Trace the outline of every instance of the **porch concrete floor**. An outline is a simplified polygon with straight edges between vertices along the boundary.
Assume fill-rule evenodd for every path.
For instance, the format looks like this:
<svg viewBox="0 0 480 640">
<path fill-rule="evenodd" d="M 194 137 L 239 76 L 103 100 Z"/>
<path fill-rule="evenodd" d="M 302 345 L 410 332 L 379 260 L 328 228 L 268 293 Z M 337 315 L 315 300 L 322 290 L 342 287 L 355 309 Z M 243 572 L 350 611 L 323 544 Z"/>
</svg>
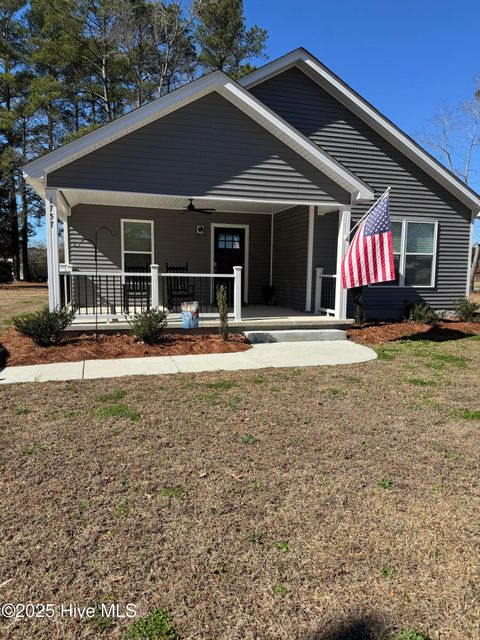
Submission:
<svg viewBox="0 0 480 640">
<path fill-rule="evenodd" d="M 299 311 L 279 306 L 253 305 L 242 307 L 242 320 L 238 323 L 230 317 L 228 326 L 238 331 L 248 331 L 257 329 L 268 330 L 275 330 L 299 328 L 316 328 L 320 329 L 345 328 L 353 323 L 353 319 L 339 320 L 332 317 Z M 117 330 L 129 328 L 128 322 L 121 320 L 114 320 L 107 322 L 102 319 L 99 323 L 102 331 Z M 94 316 L 88 319 L 82 318 L 74 320 L 71 329 L 76 331 L 83 330 L 92 330 L 95 320 Z M 219 323 L 218 318 L 210 317 L 200 317 L 199 328 L 218 327 Z M 168 315 L 168 328 L 181 328 L 179 313 Z"/>
<path fill-rule="evenodd" d="M 55 380 L 79 380 L 93 378 L 109 378 L 133 375 L 150 375 L 215 371 L 230 371 L 269 368 L 274 367 L 298 367 L 328 365 L 344 365 L 369 361 L 377 357 L 375 351 L 364 346 L 344 340 L 345 341 L 330 341 L 260 344 L 247 351 L 231 353 L 149 357 L 105 360 L 87 360 L 79 362 L 9 367 L 0 371 L 0 384 L 27 382 L 41 382 Z"/>
</svg>

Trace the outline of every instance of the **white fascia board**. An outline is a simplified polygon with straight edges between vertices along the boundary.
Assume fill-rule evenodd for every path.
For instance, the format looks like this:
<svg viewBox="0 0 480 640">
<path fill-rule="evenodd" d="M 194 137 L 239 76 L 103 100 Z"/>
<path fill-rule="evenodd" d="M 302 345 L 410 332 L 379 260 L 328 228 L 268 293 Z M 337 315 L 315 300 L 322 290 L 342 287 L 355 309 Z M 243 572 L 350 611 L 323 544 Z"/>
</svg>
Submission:
<svg viewBox="0 0 480 640">
<path fill-rule="evenodd" d="M 321 63 L 305 49 L 301 48 L 295 50 L 284 56 L 265 65 L 240 79 L 241 85 L 248 89 L 296 65 L 322 87 L 358 116 L 427 173 L 431 176 L 474 212 L 475 216 L 480 213 L 480 196 L 471 190 L 467 186 L 407 135 Z"/>
<path fill-rule="evenodd" d="M 220 71 L 216 71 L 142 107 L 80 138 L 29 163 L 23 168 L 25 179 L 39 194 L 44 192 L 44 178 L 48 173 L 165 115 L 211 92 L 216 91 L 307 160 L 312 165 L 340 185 L 356 199 L 372 200 L 374 196 L 374 191 L 342 165 L 313 143 L 248 92 Z"/>
</svg>

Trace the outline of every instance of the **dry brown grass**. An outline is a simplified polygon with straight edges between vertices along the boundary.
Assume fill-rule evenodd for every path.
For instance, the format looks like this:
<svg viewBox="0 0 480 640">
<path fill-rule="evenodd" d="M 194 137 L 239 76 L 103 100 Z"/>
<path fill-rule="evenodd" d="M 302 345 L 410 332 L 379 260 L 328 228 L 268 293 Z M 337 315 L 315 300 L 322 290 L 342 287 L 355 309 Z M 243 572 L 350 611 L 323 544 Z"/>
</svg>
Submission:
<svg viewBox="0 0 480 640">
<path fill-rule="evenodd" d="M 25 313 L 36 311 L 43 307 L 48 302 L 48 296 L 47 287 L 43 285 L 32 285 L 26 284 L 24 285 L 0 285 L 0 333 L 10 325 L 13 316 Z"/>
<path fill-rule="evenodd" d="M 472 338 L 446 342 L 400 342 L 378 347 L 381 359 L 363 365 L 194 375 L 10 386 L 0 390 L 1 440 L 1 507 L 0 586 L 0 602 L 97 603 L 103 598 L 136 604 L 142 616 L 156 607 L 168 607 L 180 638 L 218 640 L 263 639 L 391 638 L 407 627 L 419 629 L 435 640 L 471 640 L 479 637 L 479 421 L 460 412 L 480 409 L 478 390 L 479 339 Z M 121 638 L 130 622 L 122 621 L 100 634 L 92 623 L 55 620 L 0 622 L 1 639 Z M 356 630 L 331 636 L 335 629 L 352 621 Z"/>
</svg>

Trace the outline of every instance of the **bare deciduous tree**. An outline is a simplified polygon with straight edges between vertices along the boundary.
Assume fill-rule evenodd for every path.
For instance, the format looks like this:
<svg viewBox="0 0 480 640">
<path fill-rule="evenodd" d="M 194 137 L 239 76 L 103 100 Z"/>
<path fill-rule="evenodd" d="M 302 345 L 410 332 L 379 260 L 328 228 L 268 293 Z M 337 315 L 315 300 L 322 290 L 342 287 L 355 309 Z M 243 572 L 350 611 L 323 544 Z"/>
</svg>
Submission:
<svg viewBox="0 0 480 640">
<path fill-rule="evenodd" d="M 464 102 L 454 109 L 443 107 L 433 120 L 425 135 L 420 136 L 421 141 L 447 166 L 449 170 L 461 179 L 465 184 L 470 185 L 480 177 L 480 90 L 478 90 L 473 100 Z M 470 289 L 473 290 L 476 271 L 478 267 L 480 256 L 480 239 L 476 244 L 472 259 L 470 279 Z"/>
</svg>

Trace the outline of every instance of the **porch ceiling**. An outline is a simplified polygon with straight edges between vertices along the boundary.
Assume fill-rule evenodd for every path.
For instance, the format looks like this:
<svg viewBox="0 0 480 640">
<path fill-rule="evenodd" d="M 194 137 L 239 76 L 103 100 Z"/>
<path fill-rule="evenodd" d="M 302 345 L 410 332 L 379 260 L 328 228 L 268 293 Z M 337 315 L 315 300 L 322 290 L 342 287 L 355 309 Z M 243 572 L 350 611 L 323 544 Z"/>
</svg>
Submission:
<svg viewBox="0 0 480 640">
<path fill-rule="evenodd" d="M 147 194 L 93 190 L 62 189 L 62 193 L 68 205 L 72 208 L 79 204 L 93 204 L 97 205 L 154 208 L 169 210 L 183 210 L 188 203 L 188 199 L 182 196 Z M 192 196 L 195 204 L 198 208 L 214 208 L 219 212 L 273 214 L 298 205 L 306 205 L 304 202 L 281 202 L 239 199 L 209 198 Z M 330 203 L 326 204 L 316 204 L 322 212 L 326 212 L 338 209 L 339 205 Z"/>
</svg>

